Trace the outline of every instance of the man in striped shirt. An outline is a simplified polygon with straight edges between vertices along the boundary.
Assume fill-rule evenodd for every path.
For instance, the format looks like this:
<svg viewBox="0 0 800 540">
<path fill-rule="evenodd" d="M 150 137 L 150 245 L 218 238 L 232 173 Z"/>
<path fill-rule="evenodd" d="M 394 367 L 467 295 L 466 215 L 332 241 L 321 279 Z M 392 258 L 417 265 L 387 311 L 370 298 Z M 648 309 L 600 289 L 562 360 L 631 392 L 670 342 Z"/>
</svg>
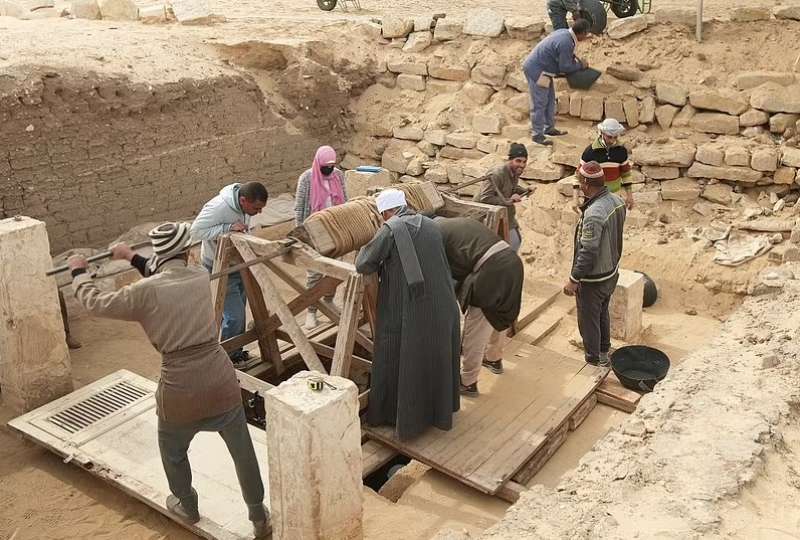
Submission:
<svg viewBox="0 0 800 540">
<path fill-rule="evenodd" d="M 629 160 L 627 149 L 618 142 L 620 136 L 626 131 L 617 119 L 607 118 L 597 126 L 599 133 L 597 138 L 584 150 L 580 162 L 581 166 L 592 161 L 599 163 L 603 170 L 605 177 L 605 186 L 609 192 L 617 194 L 623 198 L 628 210 L 632 210 L 634 202 L 630 187 L 632 166 Z M 574 184 L 574 190 L 575 208 L 580 207 L 578 185 Z"/>
</svg>

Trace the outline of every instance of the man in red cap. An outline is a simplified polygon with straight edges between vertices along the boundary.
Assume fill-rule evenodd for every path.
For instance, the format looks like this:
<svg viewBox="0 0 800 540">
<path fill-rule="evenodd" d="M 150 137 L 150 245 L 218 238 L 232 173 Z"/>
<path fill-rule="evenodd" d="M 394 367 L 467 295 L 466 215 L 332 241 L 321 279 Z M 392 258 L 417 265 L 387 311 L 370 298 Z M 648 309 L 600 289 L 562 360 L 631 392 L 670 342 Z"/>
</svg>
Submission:
<svg viewBox="0 0 800 540">
<path fill-rule="evenodd" d="M 582 164 L 576 173 L 580 188 L 586 200 L 580 208 L 581 216 L 577 225 L 574 240 L 574 257 L 570 276 L 563 289 L 565 294 L 576 297 L 578 325 L 584 345 L 586 362 L 604 367 L 609 366 L 610 332 L 609 303 L 617 283 L 619 264 L 623 247 L 623 231 L 626 214 L 626 205 L 622 199 L 608 190 L 604 183 L 604 173 L 599 163 L 592 161 Z"/>
</svg>

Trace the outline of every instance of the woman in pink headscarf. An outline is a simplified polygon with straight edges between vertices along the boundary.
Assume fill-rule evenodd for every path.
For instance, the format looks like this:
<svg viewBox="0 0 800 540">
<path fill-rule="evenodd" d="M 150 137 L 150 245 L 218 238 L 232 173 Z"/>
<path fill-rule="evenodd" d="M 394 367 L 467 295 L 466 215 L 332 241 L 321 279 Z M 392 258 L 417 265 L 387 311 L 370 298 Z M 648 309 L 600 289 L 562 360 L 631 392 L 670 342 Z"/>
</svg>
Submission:
<svg viewBox="0 0 800 540">
<path fill-rule="evenodd" d="M 298 179 L 295 201 L 295 222 L 297 226 L 301 225 L 310 215 L 321 210 L 344 203 L 347 199 L 343 172 L 335 167 L 337 155 L 334 149 L 329 146 L 321 146 L 316 152 L 311 168 L 305 171 Z M 316 306 L 309 306 L 306 321 L 306 328 L 311 329 L 317 326 Z M 317 272 L 308 271 L 306 288 L 311 288 L 317 284 L 323 276 Z M 333 303 L 333 295 L 324 297 L 324 301 Z"/>
</svg>

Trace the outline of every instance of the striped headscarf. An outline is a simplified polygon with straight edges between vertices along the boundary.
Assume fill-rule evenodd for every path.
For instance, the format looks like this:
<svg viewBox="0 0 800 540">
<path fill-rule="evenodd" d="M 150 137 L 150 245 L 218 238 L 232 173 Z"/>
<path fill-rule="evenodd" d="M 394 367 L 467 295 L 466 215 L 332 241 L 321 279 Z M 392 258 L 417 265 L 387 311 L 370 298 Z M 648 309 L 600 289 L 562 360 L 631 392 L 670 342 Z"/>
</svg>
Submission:
<svg viewBox="0 0 800 540">
<path fill-rule="evenodd" d="M 190 227 L 188 223 L 182 222 L 166 222 L 152 229 L 148 234 L 153 247 L 153 254 L 148 263 L 149 274 L 151 275 L 157 272 L 160 267 L 166 262 L 182 254 L 191 247 L 191 242 Z"/>
</svg>

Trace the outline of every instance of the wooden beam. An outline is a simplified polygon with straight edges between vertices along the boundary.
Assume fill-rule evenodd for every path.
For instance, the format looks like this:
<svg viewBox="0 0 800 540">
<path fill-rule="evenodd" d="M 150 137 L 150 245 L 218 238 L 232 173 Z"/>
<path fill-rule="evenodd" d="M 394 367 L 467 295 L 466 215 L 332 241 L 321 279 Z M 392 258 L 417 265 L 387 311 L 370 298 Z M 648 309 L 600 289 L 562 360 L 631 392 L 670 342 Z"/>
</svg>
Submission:
<svg viewBox="0 0 800 540">
<path fill-rule="evenodd" d="M 270 360 L 275 366 L 277 376 L 282 374 L 285 369 L 281 356 L 274 330 L 267 327 L 267 323 L 271 320 L 270 314 L 265 304 L 263 293 L 252 272 L 253 267 L 249 267 L 240 272 L 249 302 L 254 322 L 254 330 L 257 337 L 262 362 Z"/>
<path fill-rule="evenodd" d="M 257 392 L 261 395 L 275 387 L 275 386 L 265 381 L 263 381 L 244 372 L 237 369 L 236 371 L 236 375 L 240 388 L 251 393 L 255 393 Z"/>
<path fill-rule="evenodd" d="M 214 310 L 215 321 L 218 329 L 218 335 L 221 331 L 221 324 L 224 308 L 224 304 L 227 292 L 228 276 L 226 273 L 218 279 L 212 282 L 212 295 Z M 231 248 L 229 237 L 223 236 L 218 239 L 217 251 L 212 268 L 212 273 L 219 272 L 228 267 L 230 262 Z"/>
<path fill-rule="evenodd" d="M 251 329 L 237 336 L 222 341 L 221 344 L 226 351 L 227 352 L 238 349 L 247 345 L 258 339 L 255 329 Z"/>
<path fill-rule="evenodd" d="M 299 351 L 308 368 L 312 371 L 326 373 L 323 365 L 291 312 L 281 296 L 279 291 L 270 277 L 266 267 L 262 265 L 254 265 L 250 270 L 261 288 L 265 300 L 272 309 L 276 312 L 288 334 Z M 246 237 L 235 235 L 230 238 L 244 260 L 248 261 L 257 258 Z"/>
<path fill-rule="evenodd" d="M 496 496 L 510 503 L 516 503 L 522 493 L 528 489 L 527 487 L 512 480 L 509 480 L 498 489 Z"/>
<path fill-rule="evenodd" d="M 598 402 L 611 406 L 626 412 L 631 413 L 635 411 L 642 396 L 637 392 L 624 387 L 616 376 L 612 371 L 603 381 L 598 387 L 596 391 Z"/>
<path fill-rule="evenodd" d="M 310 343 L 317 353 L 317 354 L 329 359 L 333 360 L 335 351 L 333 347 L 320 343 L 312 339 L 308 339 Z M 372 362 L 357 355 L 352 355 L 353 367 L 371 374 Z M 281 330 L 277 330 L 276 334 L 278 338 L 285 341 L 289 341 L 291 340 L 290 336 Z"/>
<path fill-rule="evenodd" d="M 367 318 L 372 336 L 373 336 L 373 344 L 376 333 L 377 323 L 377 312 L 378 280 L 377 274 L 364 275 L 365 281 L 364 293 L 363 297 L 364 311 Z M 369 351 L 374 354 L 374 350 Z"/>
<path fill-rule="evenodd" d="M 366 409 L 368 405 L 368 402 L 369 390 L 368 390 L 358 395 L 359 405 L 359 411 L 362 411 Z"/>
<path fill-rule="evenodd" d="M 334 291 L 340 280 L 329 276 L 325 276 L 313 287 L 307 290 L 303 290 L 301 294 L 290 301 L 287 305 L 294 316 L 312 305 L 316 305 L 318 300 L 324 296 Z M 281 326 L 281 322 L 276 315 L 273 315 L 266 323 L 267 328 L 273 330 Z"/>
<path fill-rule="evenodd" d="M 307 289 L 291 275 L 275 263 L 270 261 L 266 263 L 269 269 L 296 291 L 303 294 Z M 335 324 L 339 324 L 341 315 L 339 312 L 325 302 L 317 301 L 315 304 L 319 310 Z M 368 352 L 373 353 L 374 349 L 373 341 L 361 331 L 359 329 L 356 334 L 356 342 L 367 350 Z"/>
<path fill-rule="evenodd" d="M 365 478 L 379 469 L 394 458 L 399 455 L 396 450 L 378 441 L 371 439 L 362 444 L 362 478 Z"/>
<path fill-rule="evenodd" d="M 352 264 L 326 257 L 321 255 L 305 244 L 299 243 L 292 245 L 292 249 L 282 255 L 282 260 L 287 263 L 302 268 L 316 271 L 325 275 L 337 278 L 345 282 L 352 274 L 356 273 L 355 268 Z M 285 245 L 281 243 L 241 234 L 231 235 L 231 239 L 235 238 L 242 242 L 246 243 L 257 256 L 264 256 L 279 252 Z"/>
<path fill-rule="evenodd" d="M 339 332 L 337 338 L 334 357 L 332 362 L 331 375 L 346 377 L 349 375 L 350 367 L 355 340 L 364 287 L 362 275 L 355 274 L 348 279 L 345 285 L 344 300 L 342 308 L 342 317 L 339 323 Z"/>
</svg>

